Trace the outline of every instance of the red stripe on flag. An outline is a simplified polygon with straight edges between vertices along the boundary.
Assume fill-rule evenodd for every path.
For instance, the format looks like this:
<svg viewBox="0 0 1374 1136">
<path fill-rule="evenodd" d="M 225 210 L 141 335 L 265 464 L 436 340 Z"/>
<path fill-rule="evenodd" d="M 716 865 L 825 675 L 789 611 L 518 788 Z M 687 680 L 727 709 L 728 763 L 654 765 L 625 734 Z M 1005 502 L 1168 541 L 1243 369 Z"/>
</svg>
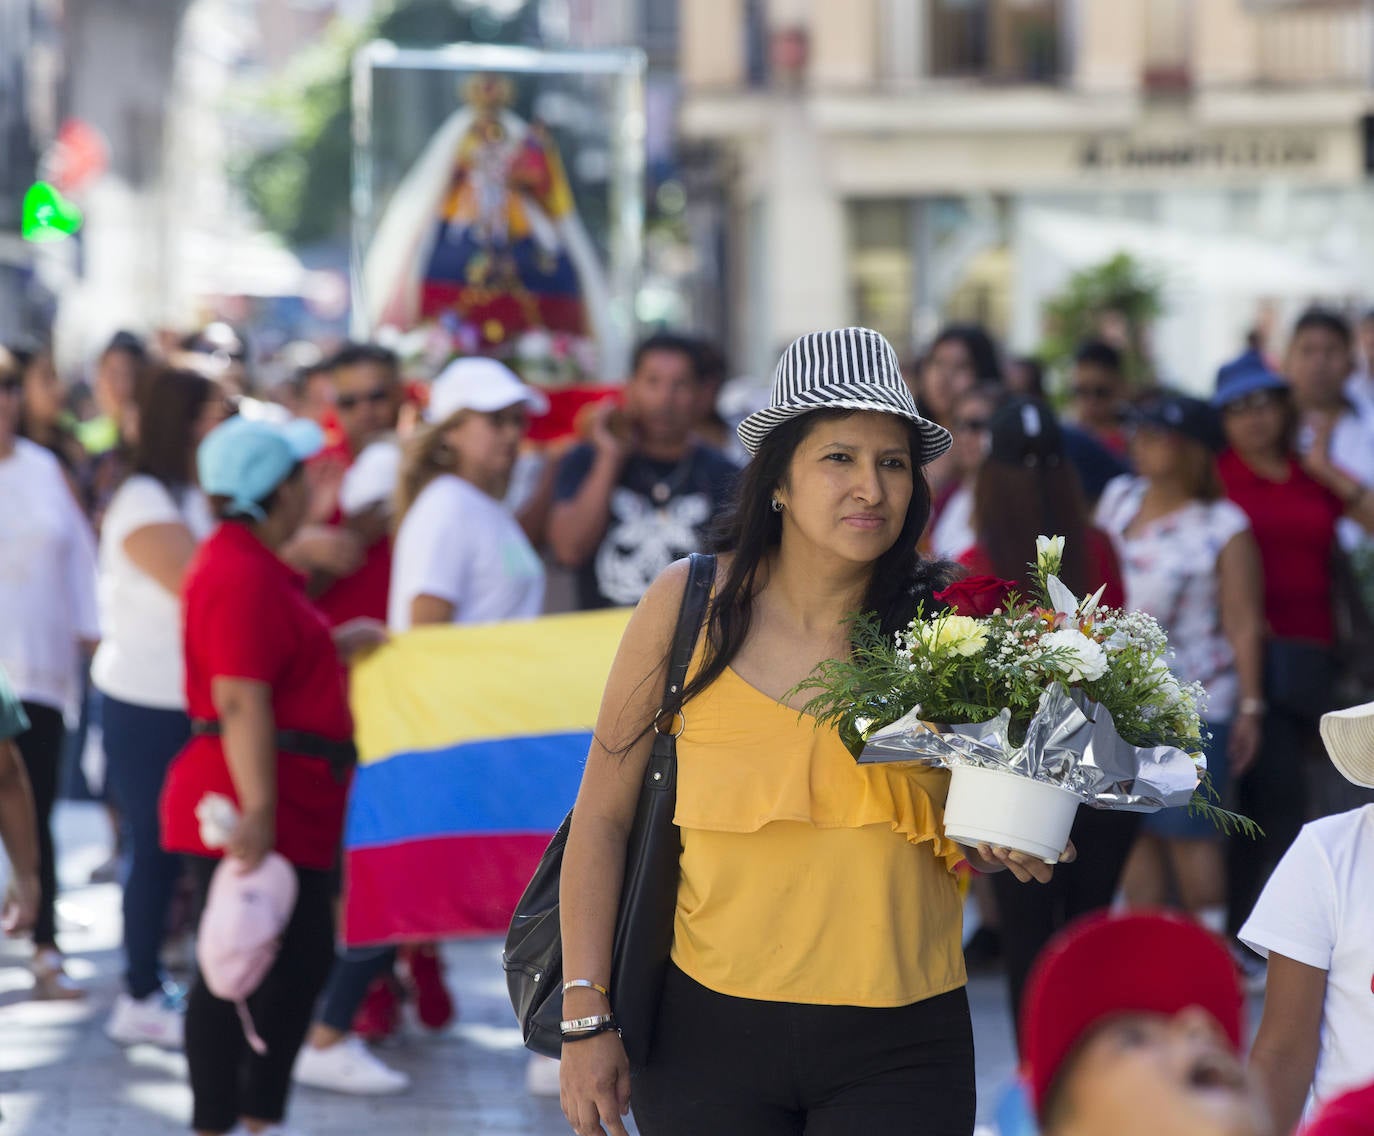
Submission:
<svg viewBox="0 0 1374 1136">
<path fill-rule="evenodd" d="M 504 934 L 517 904 L 553 834 L 514 835 L 446 836 L 347 851 L 345 863 L 343 942 L 350 946 Z"/>
</svg>

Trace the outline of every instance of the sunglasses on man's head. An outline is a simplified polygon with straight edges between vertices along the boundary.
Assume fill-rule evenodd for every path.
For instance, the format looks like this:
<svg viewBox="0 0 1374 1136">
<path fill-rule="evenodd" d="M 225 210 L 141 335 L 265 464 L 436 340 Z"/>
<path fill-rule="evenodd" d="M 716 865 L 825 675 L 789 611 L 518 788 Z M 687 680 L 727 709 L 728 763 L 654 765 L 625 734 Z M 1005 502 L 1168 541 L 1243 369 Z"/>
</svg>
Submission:
<svg viewBox="0 0 1374 1136">
<path fill-rule="evenodd" d="M 967 418 L 955 422 L 955 429 L 964 432 L 973 433 L 986 432 L 989 427 L 989 420 L 985 418 Z"/>
<path fill-rule="evenodd" d="M 355 395 L 338 395 L 335 401 L 336 408 L 343 411 L 348 411 L 365 402 L 375 405 L 385 404 L 390 399 L 390 392 L 385 388 L 378 388 L 368 392 Z"/>
<path fill-rule="evenodd" d="M 1104 400 L 1114 397 L 1115 393 L 1114 389 L 1108 386 L 1079 386 L 1072 389 L 1071 393 L 1073 398 L 1085 400 Z"/>
</svg>

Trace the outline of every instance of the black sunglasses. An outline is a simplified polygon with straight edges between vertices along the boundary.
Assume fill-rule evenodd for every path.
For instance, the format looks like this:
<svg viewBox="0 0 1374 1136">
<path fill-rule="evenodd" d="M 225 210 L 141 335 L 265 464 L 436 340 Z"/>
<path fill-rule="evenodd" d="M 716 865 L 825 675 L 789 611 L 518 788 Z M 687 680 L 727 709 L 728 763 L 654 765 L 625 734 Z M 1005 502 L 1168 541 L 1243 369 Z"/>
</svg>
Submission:
<svg viewBox="0 0 1374 1136">
<path fill-rule="evenodd" d="M 339 395 L 334 402 L 338 410 L 349 411 L 363 402 L 379 405 L 383 404 L 390 399 L 390 391 L 385 388 L 378 388 L 368 392 L 357 395 Z"/>
<path fill-rule="evenodd" d="M 10 394 L 17 394 L 21 392 L 23 386 L 23 382 L 22 378 L 16 377 L 8 377 L 0 380 L 0 392 L 4 392 Z"/>
</svg>

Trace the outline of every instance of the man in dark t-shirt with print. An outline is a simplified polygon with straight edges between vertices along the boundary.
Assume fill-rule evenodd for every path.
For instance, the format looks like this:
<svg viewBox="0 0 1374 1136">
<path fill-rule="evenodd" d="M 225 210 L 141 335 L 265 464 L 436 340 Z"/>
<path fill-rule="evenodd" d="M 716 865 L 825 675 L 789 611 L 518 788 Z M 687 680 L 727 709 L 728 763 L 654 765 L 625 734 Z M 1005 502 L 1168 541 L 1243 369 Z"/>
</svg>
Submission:
<svg viewBox="0 0 1374 1136">
<path fill-rule="evenodd" d="M 607 404 L 597 409 L 590 442 L 575 447 L 563 458 L 558 471 L 548 539 L 556 560 L 577 572 L 578 605 L 583 609 L 634 605 L 660 571 L 676 560 L 702 548 L 709 524 L 727 503 L 737 470 L 724 455 L 692 439 L 700 402 L 696 343 L 684 337 L 659 333 L 641 342 L 635 351 L 631 376 L 625 384 L 622 407 Z"/>
</svg>

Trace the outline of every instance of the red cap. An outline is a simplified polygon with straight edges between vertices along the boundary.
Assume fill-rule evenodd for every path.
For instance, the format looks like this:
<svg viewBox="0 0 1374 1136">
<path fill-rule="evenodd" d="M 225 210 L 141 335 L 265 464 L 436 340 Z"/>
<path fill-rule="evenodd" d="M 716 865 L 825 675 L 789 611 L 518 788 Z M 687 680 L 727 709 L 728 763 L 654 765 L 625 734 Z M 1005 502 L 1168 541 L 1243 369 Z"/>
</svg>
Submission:
<svg viewBox="0 0 1374 1136">
<path fill-rule="evenodd" d="M 1242 1044 L 1244 998 L 1235 962 L 1217 937 L 1194 922 L 1173 913 L 1155 912 L 1114 916 L 1103 912 L 1077 921 L 1049 943 L 1030 975 L 1023 1002 L 1020 1027 L 1022 1060 L 1035 1111 L 1040 1116 L 1048 1092 L 1065 1058 L 1094 1025 L 1117 1014 L 1135 1012 L 1173 1015 L 1194 1005 L 1208 1011 L 1219 1023 L 1237 1054 Z"/>
</svg>

